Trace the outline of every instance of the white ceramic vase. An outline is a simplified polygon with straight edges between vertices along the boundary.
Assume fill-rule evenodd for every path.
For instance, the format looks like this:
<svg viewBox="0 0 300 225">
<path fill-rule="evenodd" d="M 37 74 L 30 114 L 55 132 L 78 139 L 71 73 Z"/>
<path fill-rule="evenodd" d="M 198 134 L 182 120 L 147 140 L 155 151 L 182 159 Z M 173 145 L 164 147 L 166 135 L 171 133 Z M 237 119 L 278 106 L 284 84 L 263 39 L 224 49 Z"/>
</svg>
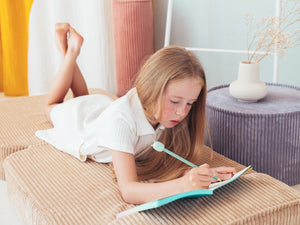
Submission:
<svg viewBox="0 0 300 225">
<path fill-rule="evenodd" d="M 250 63 L 246 61 L 242 61 L 239 65 L 238 75 L 238 79 L 230 84 L 229 89 L 230 94 L 235 98 L 242 102 L 255 102 L 265 97 L 267 93 L 267 88 L 266 84 L 259 79 L 259 64 L 257 63 Z"/>
</svg>

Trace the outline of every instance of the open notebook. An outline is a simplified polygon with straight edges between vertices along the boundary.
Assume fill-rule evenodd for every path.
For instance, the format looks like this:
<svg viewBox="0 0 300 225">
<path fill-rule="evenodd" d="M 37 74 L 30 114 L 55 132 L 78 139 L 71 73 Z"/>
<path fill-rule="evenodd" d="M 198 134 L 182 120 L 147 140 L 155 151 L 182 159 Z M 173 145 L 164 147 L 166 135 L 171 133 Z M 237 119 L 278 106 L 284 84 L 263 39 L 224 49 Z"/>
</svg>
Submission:
<svg viewBox="0 0 300 225">
<path fill-rule="evenodd" d="M 214 183 L 209 186 L 209 189 L 202 189 L 185 192 L 174 195 L 164 198 L 152 201 L 135 207 L 128 210 L 122 212 L 116 215 L 117 219 L 135 212 L 142 211 L 159 207 L 167 204 L 176 200 L 184 198 L 199 197 L 213 194 L 213 191 L 237 179 L 242 175 L 252 169 L 252 166 L 249 166 L 235 174 L 233 177 L 225 181 L 218 182 Z"/>
</svg>

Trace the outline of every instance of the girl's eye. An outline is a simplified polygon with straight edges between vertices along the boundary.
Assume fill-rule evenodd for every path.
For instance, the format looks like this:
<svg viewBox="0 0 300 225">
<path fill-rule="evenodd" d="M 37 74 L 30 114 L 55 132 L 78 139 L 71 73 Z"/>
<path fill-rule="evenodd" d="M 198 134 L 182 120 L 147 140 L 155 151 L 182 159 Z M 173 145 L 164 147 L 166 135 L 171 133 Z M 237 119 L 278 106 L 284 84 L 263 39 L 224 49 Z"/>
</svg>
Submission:
<svg viewBox="0 0 300 225">
<path fill-rule="evenodd" d="M 192 106 L 194 102 L 190 103 L 187 103 L 188 106 Z"/>
<path fill-rule="evenodd" d="M 178 104 L 180 102 L 171 100 L 169 101 L 173 104 Z"/>
</svg>

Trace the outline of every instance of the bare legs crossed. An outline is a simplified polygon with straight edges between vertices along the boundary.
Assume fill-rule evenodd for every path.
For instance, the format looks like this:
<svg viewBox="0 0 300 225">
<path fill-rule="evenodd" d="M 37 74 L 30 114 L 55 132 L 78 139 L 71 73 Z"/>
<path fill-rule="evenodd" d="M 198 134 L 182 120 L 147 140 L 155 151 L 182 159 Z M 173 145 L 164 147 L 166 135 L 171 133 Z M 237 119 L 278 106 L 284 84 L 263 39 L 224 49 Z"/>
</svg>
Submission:
<svg viewBox="0 0 300 225">
<path fill-rule="evenodd" d="M 45 111 L 48 119 L 51 123 L 50 113 L 54 106 L 63 102 L 65 96 L 71 87 L 74 97 L 76 97 L 89 94 L 86 83 L 78 66 L 76 60 L 80 52 L 81 47 L 83 42 L 83 38 L 67 23 L 57 23 L 55 26 L 55 36 L 56 46 L 60 52 L 63 58 L 62 62 L 56 75 L 51 85 L 47 98 L 45 106 Z"/>
</svg>

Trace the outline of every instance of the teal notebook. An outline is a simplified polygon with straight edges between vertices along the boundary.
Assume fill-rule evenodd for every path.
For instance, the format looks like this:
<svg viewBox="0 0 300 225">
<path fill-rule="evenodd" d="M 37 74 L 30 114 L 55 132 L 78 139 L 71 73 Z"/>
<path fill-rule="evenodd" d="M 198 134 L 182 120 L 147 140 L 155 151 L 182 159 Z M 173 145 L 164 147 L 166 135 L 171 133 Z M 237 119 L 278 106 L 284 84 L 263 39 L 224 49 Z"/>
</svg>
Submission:
<svg viewBox="0 0 300 225">
<path fill-rule="evenodd" d="M 117 219 L 122 217 L 133 213 L 136 212 L 142 211 L 159 207 L 180 199 L 184 198 L 199 197 L 213 194 L 213 191 L 227 184 L 232 182 L 237 179 L 242 175 L 252 169 L 252 168 L 253 167 L 249 166 L 235 174 L 232 178 L 225 181 L 218 182 L 214 183 L 209 186 L 209 189 L 203 189 L 190 191 L 181 193 L 164 198 L 152 201 L 135 207 L 128 210 L 122 212 L 116 215 Z"/>
</svg>

